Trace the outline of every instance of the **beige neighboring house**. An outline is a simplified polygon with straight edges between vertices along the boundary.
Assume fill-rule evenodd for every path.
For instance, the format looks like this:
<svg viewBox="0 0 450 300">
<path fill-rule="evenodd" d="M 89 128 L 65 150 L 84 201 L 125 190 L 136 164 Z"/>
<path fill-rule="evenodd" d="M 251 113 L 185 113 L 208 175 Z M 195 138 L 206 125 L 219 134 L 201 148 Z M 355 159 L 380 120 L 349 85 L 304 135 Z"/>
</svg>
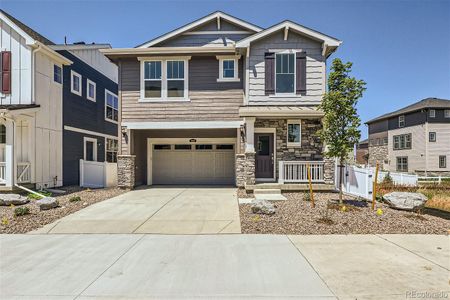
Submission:
<svg viewBox="0 0 450 300">
<path fill-rule="evenodd" d="M 414 173 L 422 175 L 450 175 L 450 100 L 433 98 L 427 98 L 396 111 L 381 116 L 367 122 L 369 133 L 369 164 L 373 166 L 378 162 L 384 169 L 390 171 Z"/>
<path fill-rule="evenodd" d="M 322 126 L 323 112 L 317 109 L 326 90 L 326 60 L 341 44 L 340 40 L 290 21 L 284 21 L 265 29 L 222 12 L 215 12 L 134 48 L 102 50 L 104 54 L 119 66 L 120 133 L 121 143 L 118 159 L 119 185 L 126 187 L 141 185 L 172 184 L 228 184 L 251 189 L 261 183 L 271 183 L 275 186 L 302 184 L 307 181 L 306 165 L 310 165 L 312 169 L 312 178 L 315 184 L 331 187 L 334 182 L 334 161 L 323 159 L 324 146 L 316 133 Z"/>
</svg>

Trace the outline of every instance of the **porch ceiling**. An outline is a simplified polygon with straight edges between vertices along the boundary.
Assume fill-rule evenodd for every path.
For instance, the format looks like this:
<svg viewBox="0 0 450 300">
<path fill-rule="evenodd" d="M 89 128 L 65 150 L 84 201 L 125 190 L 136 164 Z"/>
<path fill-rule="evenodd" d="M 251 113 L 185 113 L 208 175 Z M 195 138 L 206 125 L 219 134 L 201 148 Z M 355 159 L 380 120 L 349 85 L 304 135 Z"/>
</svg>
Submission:
<svg viewBox="0 0 450 300">
<path fill-rule="evenodd" d="M 318 107 L 300 106 L 247 106 L 239 108 L 239 117 L 264 117 L 287 118 L 320 118 L 324 116 L 324 112 L 316 108 Z"/>
<path fill-rule="evenodd" d="M 240 128 L 244 121 L 183 121 L 181 122 L 123 122 L 122 125 L 127 127 L 127 129 L 217 129 L 236 128 Z"/>
</svg>

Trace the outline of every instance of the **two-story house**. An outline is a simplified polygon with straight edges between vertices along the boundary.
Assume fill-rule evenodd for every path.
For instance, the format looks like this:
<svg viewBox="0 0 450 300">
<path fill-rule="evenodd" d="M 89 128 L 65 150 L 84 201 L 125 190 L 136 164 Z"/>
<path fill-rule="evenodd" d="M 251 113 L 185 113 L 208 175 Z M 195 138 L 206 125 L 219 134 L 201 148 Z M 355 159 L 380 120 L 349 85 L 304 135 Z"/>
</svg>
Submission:
<svg viewBox="0 0 450 300">
<path fill-rule="evenodd" d="M 143 184 L 233 184 L 250 189 L 260 182 L 298 183 L 307 181 L 307 163 L 311 166 L 313 182 L 323 184 L 333 184 L 334 161 L 323 159 L 324 146 L 316 132 L 322 128 L 321 119 L 324 113 L 317 109 L 326 88 L 326 60 L 342 42 L 337 39 L 290 21 L 285 21 L 265 29 L 221 12 L 215 12 L 134 48 L 108 49 L 101 51 L 119 66 L 119 117 L 121 142 L 118 159 L 119 185 L 127 187 Z"/>
<path fill-rule="evenodd" d="M 11 190 L 16 184 L 42 188 L 78 184 L 80 159 L 103 161 L 105 157 L 113 156 L 110 161 L 116 161 L 117 149 L 117 116 L 110 113 L 110 107 L 117 107 L 117 67 L 98 51 L 110 45 L 57 45 L 4 11 L 0 11 L 1 40 L 0 38 L 1 62 L 0 120 L 0 189 Z"/>
<path fill-rule="evenodd" d="M 447 161 L 450 157 L 450 100 L 433 98 L 427 98 L 413 104 L 393 112 L 385 114 L 367 122 L 369 135 L 369 164 L 373 166 L 378 162 L 382 168 L 389 171 L 406 172 L 421 174 L 434 175 L 450 174 L 450 165 Z"/>
</svg>

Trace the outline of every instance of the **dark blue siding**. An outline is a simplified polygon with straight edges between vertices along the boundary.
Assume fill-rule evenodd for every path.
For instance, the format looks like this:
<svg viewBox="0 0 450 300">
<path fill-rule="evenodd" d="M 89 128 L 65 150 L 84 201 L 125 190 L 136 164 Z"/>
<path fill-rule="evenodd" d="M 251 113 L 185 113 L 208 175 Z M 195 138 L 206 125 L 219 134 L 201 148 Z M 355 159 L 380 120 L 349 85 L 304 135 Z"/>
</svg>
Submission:
<svg viewBox="0 0 450 300">
<path fill-rule="evenodd" d="M 88 137 L 97 139 L 97 161 L 102 162 L 105 160 L 105 138 L 97 136 L 89 135 L 84 134 L 66 130 L 64 130 L 63 137 L 63 185 L 79 185 L 79 163 L 80 159 L 83 159 L 84 153 L 84 137 Z"/>
<path fill-rule="evenodd" d="M 68 51 L 62 50 L 59 53 L 72 61 L 72 65 L 63 67 L 63 126 L 68 126 L 113 136 L 117 136 L 117 124 L 105 120 L 105 89 L 117 95 L 118 93 L 118 85 L 113 81 Z M 63 130 L 63 181 L 64 185 L 79 185 L 79 160 L 83 158 L 84 150 L 83 137 L 91 137 L 98 139 L 97 148 L 97 160 L 103 163 L 105 154 L 105 138 L 100 136 L 88 135 L 66 130 Z M 71 69 L 82 76 L 82 97 L 71 92 Z M 96 102 L 87 99 L 87 78 L 96 84 Z"/>
</svg>

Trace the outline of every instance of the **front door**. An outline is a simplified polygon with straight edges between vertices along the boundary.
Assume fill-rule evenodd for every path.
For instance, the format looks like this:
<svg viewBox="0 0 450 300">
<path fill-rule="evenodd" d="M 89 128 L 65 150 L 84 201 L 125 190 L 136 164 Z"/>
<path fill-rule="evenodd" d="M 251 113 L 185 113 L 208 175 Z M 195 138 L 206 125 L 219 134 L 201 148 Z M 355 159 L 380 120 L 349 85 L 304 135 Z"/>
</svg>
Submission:
<svg viewBox="0 0 450 300">
<path fill-rule="evenodd" d="M 258 180 L 258 178 L 273 178 L 274 164 L 274 152 L 273 154 L 274 148 L 274 139 L 273 134 L 269 133 L 255 133 L 255 150 L 256 154 L 255 159 L 255 176 Z"/>
</svg>

